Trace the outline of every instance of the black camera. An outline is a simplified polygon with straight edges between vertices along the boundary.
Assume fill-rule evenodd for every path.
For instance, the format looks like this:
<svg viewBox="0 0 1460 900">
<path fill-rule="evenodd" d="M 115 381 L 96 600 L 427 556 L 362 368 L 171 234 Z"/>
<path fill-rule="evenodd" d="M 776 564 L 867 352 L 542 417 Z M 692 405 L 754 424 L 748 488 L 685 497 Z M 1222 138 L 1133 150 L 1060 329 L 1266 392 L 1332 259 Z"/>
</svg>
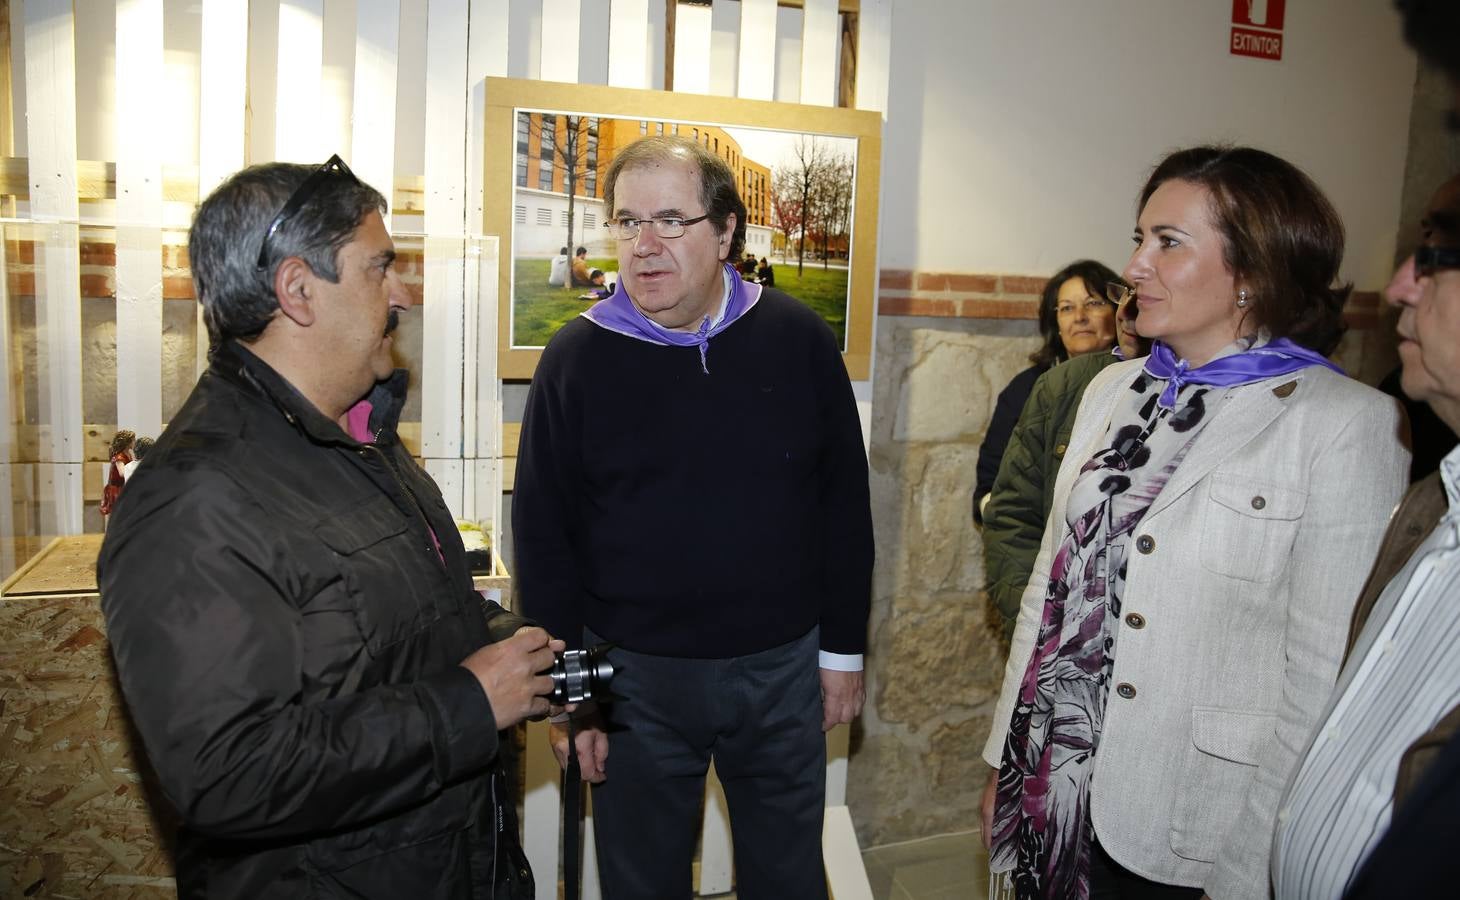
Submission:
<svg viewBox="0 0 1460 900">
<path fill-rule="evenodd" d="M 606 699 L 615 670 L 614 664 L 606 657 L 613 644 L 602 644 L 586 650 L 570 650 L 554 654 L 554 663 L 549 672 L 554 687 L 547 696 L 551 703 L 558 706 L 582 703 L 592 700 Z"/>
</svg>

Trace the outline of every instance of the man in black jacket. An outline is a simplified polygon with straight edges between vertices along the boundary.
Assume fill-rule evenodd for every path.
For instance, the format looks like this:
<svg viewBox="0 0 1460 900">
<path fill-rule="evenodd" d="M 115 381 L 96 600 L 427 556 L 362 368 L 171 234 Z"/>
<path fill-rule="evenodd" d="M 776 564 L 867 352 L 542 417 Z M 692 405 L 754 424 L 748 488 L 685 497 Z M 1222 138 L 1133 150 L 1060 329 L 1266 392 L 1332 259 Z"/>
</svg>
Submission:
<svg viewBox="0 0 1460 900">
<path fill-rule="evenodd" d="M 650 137 L 617 153 L 604 178 L 610 232 L 618 243 L 620 289 L 559 330 L 542 355 L 525 410 L 513 509 L 518 593 L 527 611 L 568 642 L 611 640 L 615 693 L 624 697 L 603 720 L 581 719 L 575 740 L 583 776 L 595 784 L 593 796 L 600 880 L 607 898 L 687 897 L 705 776 L 712 757 L 727 798 L 735 849 L 736 889 L 742 900 L 826 897 L 821 848 L 825 777 L 824 730 L 856 717 L 864 699 L 862 664 L 870 600 L 873 545 L 866 458 L 852 388 L 832 331 L 811 309 L 782 292 L 743 282 L 732 263 L 744 247 L 746 210 L 725 160 L 682 138 Z M 560 723 L 553 728 L 554 752 L 567 760 L 569 731 Z"/>
<path fill-rule="evenodd" d="M 546 711 L 552 651 L 562 645 L 473 592 L 460 539 L 436 485 L 412 460 L 395 431 L 406 388 L 406 372 L 392 370 L 391 332 L 411 301 L 392 265 L 395 253 L 381 216 L 386 201 L 334 158 L 321 168 L 272 163 L 238 172 L 200 206 L 188 239 L 192 271 L 211 336 L 211 365 L 129 486 L 98 560 L 102 599 L 121 685 L 162 792 L 180 817 L 176 876 L 182 898 L 343 897 L 524 898 L 533 896 L 532 877 L 516 839 L 513 805 L 498 760 L 498 731 Z"/>
</svg>

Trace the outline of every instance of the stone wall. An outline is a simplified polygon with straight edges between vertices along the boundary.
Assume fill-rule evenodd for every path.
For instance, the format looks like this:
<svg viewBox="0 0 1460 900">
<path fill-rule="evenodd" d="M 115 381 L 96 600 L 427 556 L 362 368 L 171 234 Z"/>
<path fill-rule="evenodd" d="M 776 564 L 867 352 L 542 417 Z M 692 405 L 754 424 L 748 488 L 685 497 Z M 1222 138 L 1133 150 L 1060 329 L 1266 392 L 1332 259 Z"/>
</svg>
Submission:
<svg viewBox="0 0 1460 900">
<path fill-rule="evenodd" d="M 971 493 L 977 454 L 997 395 L 1039 344 L 1033 321 L 882 316 L 878 323 L 870 463 L 878 561 L 875 575 L 868 661 L 868 705 L 854 733 L 847 796 L 863 847 L 976 827 L 978 797 L 987 769 L 979 757 L 999 683 L 1006 650 L 993 609 L 985 598 L 981 535 L 971 521 Z"/>
</svg>

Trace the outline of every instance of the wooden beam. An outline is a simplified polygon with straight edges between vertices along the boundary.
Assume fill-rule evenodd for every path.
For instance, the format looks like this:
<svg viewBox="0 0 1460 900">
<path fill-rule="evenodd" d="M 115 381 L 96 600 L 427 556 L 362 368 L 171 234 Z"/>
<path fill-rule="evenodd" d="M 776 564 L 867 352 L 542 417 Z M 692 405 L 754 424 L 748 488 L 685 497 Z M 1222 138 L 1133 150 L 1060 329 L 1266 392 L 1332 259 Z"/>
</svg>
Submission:
<svg viewBox="0 0 1460 900">
<path fill-rule="evenodd" d="M 74 181 L 78 201 L 85 202 L 116 199 L 116 163 L 102 161 L 76 160 Z M 193 204 L 198 201 L 200 193 L 212 190 L 223 178 L 203 188 L 199 182 L 199 169 L 195 167 L 163 164 L 163 201 Z M 0 158 L 0 196 L 8 195 L 20 200 L 29 200 L 29 161 L 25 156 Z M 392 194 L 392 208 L 397 212 L 423 213 L 425 207 L 424 176 L 402 175 L 395 178 Z M 240 143 L 239 164 L 224 172 L 225 176 L 242 167 Z"/>
<path fill-rule="evenodd" d="M 678 6 L 677 0 L 665 0 L 665 35 L 664 76 L 664 91 L 671 91 L 675 89 L 674 80 L 675 54 L 676 18 Z"/>
</svg>

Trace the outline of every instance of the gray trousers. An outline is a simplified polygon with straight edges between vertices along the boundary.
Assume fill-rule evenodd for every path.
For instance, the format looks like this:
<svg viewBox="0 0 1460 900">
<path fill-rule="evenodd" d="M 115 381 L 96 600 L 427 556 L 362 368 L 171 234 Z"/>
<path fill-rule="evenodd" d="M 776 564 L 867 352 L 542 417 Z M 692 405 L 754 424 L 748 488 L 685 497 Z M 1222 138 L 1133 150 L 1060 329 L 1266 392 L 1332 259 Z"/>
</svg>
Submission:
<svg viewBox="0 0 1460 900">
<path fill-rule="evenodd" d="M 762 653 L 727 659 L 683 659 L 612 650 L 609 658 L 620 668 L 611 687 L 622 700 L 606 708 L 610 740 L 605 782 L 593 787 L 594 822 L 600 880 L 605 900 L 681 900 L 692 896 L 692 860 L 699 831 L 707 770 L 712 758 L 728 803 L 735 860 L 736 889 L 739 900 L 818 900 L 827 896 L 821 848 L 825 782 L 825 746 L 818 666 L 818 630 Z"/>
</svg>

